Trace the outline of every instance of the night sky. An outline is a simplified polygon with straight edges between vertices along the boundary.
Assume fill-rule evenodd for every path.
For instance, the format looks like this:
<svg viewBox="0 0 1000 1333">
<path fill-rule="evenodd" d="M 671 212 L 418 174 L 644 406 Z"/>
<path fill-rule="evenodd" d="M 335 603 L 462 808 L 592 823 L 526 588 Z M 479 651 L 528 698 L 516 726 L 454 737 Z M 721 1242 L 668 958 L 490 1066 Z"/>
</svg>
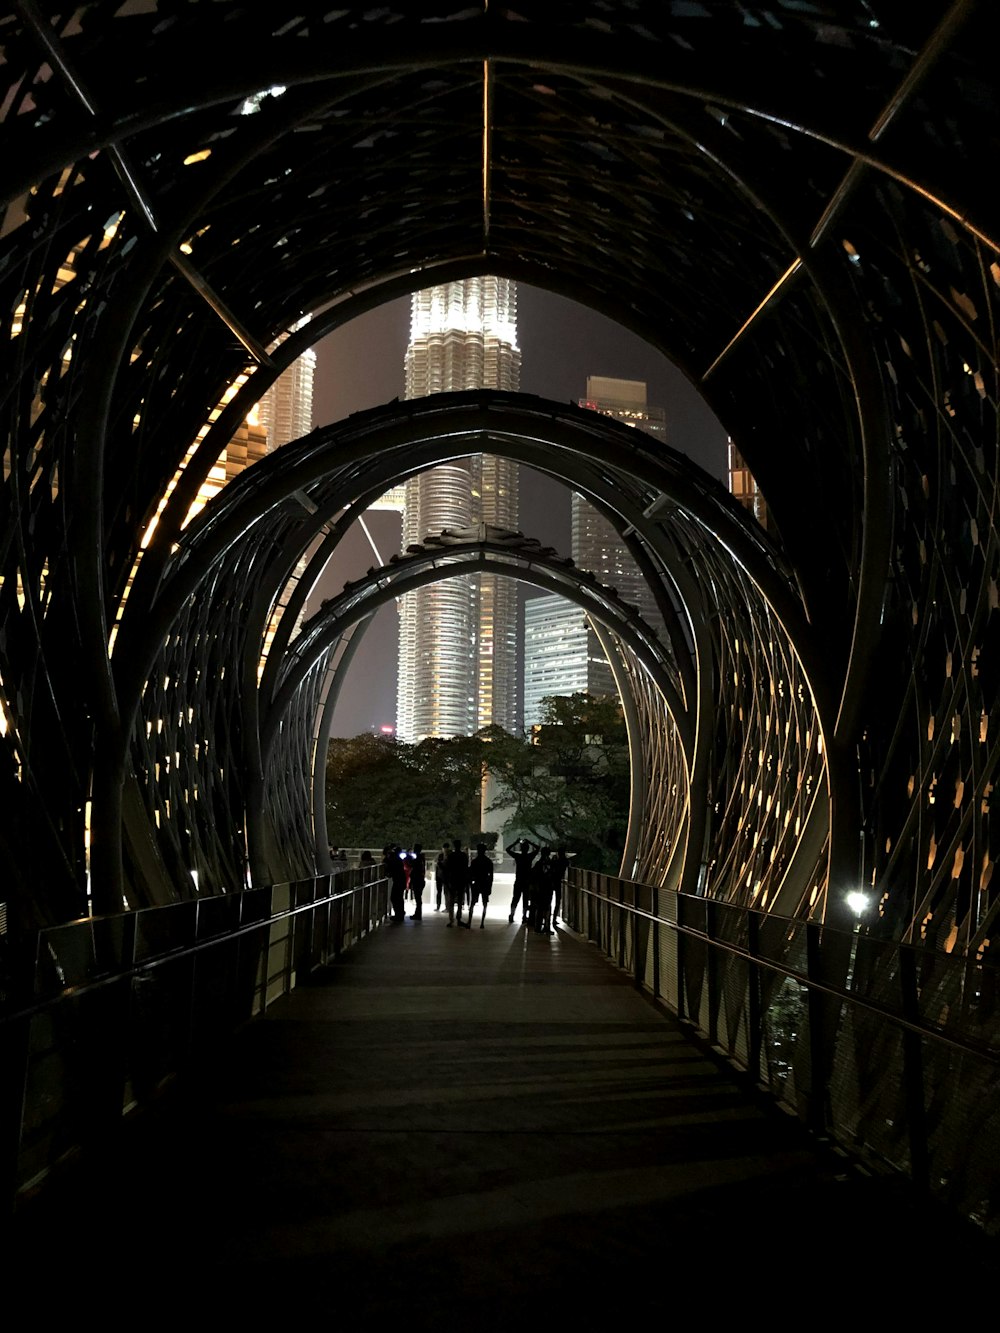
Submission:
<svg viewBox="0 0 1000 1333">
<path fill-rule="evenodd" d="M 685 453 L 718 479 L 725 476 L 726 432 L 686 378 L 648 344 L 596 313 L 550 293 L 523 285 L 518 286 L 518 340 L 522 351 L 521 390 L 569 403 L 584 396 L 588 374 L 647 381 L 649 404 L 665 407 L 669 445 Z M 409 332 L 409 297 L 364 315 L 316 345 L 315 418 L 319 426 L 403 395 L 403 363 Z M 377 614 L 349 670 L 334 720 L 333 735 L 346 737 L 395 721 L 397 622 L 395 606 L 390 603 Z M 569 554 L 569 490 L 522 468 L 520 530 Z M 359 527 L 355 526 L 315 592 L 312 605 L 340 590 L 345 580 L 357 577 L 374 563 L 372 550 Z M 366 520 L 384 559 L 400 548 L 400 522 L 397 513 L 374 513 Z"/>
</svg>

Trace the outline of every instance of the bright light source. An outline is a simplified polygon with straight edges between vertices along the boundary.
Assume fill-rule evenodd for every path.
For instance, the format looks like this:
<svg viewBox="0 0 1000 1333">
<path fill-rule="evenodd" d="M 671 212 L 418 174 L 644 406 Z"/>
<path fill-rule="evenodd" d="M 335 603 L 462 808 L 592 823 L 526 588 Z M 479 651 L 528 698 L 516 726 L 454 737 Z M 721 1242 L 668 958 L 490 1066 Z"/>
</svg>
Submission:
<svg viewBox="0 0 1000 1333">
<path fill-rule="evenodd" d="M 286 87 L 282 85 L 274 85 L 268 88 L 252 94 L 242 102 L 239 108 L 239 114 L 246 115 L 254 114 L 260 111 L 262 103 L 266 97 L 278 97 L 286 91 Z"/>
<path fill-rule="evenodd" d="M 870 905 L 870 899 L 868 895 L 862 892 L 856 891 L 846 894 L 846 900 L 848 905 L 855 914 L 859 916 L 863 915 Z"/>
</svg>

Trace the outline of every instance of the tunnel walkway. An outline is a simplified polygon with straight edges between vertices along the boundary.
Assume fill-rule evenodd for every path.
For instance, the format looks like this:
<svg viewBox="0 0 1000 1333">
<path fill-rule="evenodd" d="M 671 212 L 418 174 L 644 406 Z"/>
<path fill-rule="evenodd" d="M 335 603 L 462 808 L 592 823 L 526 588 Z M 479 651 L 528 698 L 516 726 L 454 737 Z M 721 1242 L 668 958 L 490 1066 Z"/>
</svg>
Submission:
<svg viewBox="0 0 1000 1333">
<path fill-rule="evenodd" d="M 970 1262 L 965 1228 L 953 1231 L 917 1207 L 901 1183 L 865 1176 L 737 1082 L 726 1065 L 696 1045 L 589 945 L 562 929 L 549 939 L 508 923 L 509 888 L 499 887 L 484 930 L 450 929 L 431 903 L 420 922 L 389 924 L 252 1023 L 214 1066 L 126 1125 L 120 1142 L 21 1209 L 14 1258 L 50 1271 L 111 1259 L 121 1282 L 152 1283 L 165 1299 L 191 1283 L 232 1303 L 278 1300 L 279 1293 L 312 1293 L 364 1329 L 399 1319 L 409 1328 L 506 1327 L 527 1317 L 575 1318 L 582 1328 L 663 1307 L 666 1286 L 682 1282 L 714 1303 L 740 1306 L 780 1261 L 782 1300 L 832 1262 L 851 1270 L 858 1255 L 912 1264 L 937 1226 L 936 1263 Z"/>
</svg>

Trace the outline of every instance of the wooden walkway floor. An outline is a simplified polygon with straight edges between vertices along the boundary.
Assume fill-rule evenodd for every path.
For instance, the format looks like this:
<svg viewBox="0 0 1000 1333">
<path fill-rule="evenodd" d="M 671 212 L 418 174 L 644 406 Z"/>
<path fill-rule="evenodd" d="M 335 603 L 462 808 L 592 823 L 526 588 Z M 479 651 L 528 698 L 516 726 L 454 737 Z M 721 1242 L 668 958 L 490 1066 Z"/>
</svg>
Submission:
<svg viewBox="0 0 1000 1333">
<path fill-rule="evenodd" d="M 821 1304 L 846 1297 L 858 1263 L 917 1262 L 931 1239 L 965 1265 L 964 1230 L 927 1234 L 936 1225 L 898 1182 L 869 1178 L 811 1140 L 797 1124 L 741 1089 L 725 1064 L 697 1047 L 591 947 L 561 930 L 549 939 L 509 924 L 501 890 L 484 930 L 448 929 L 444 913 L 386 927 L 244 1031 L 213 1075 L 128 1124 L 119 1150 L 22 1214 L 19 1250 L 51 1269 L 72 1262 L 70 1234 L 54 1217 L 94 1225 L 87 1247 L 134 1278 L 176 1295 L 188 1282 L 230 1304 L 296 1292 L 363 1329 L 401 1319 L 407 1328 L 501 1328 L 551 1318 L 586 1328 L 674 1310 L 685 1287 L 720 1308 L 783 1310 L 802 1291 L 835 1281 Z"/>
</svg>

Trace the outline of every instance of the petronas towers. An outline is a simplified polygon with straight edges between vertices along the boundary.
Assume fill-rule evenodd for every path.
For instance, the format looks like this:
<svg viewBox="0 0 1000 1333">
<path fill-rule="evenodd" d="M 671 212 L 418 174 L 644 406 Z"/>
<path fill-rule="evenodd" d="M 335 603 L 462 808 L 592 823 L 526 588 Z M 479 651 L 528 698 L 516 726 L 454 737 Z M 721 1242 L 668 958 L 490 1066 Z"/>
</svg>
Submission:
<svg viewBox="0 0 1000 1333">
<path fill-rule="evenodd" d="M 404 595 L 399 602 L 400 629 L 397 736 L 412 743 L 429 736 L 467 735 L 493 722 L 513 731 L 518 725 L 517 674 L 517 590 L 514 580 L 484 573 L 435 583 Z M 410 338 L 405 361 L 405 395 L 409 398 L 474 388 L 515 390 L 519 388 L 520 354 L 516 339 L 516 285 L 508 279 L 481 277 L 445 284 L 413 294 Z M 472 455 L 424 472 L 406 481 L 403 520 L 403 549 L 445 529 L 462 529 L 480 523 L 512 530 L 518 527 L 518 471 L 516 463 L 489 455 Z"/>
</svg>

